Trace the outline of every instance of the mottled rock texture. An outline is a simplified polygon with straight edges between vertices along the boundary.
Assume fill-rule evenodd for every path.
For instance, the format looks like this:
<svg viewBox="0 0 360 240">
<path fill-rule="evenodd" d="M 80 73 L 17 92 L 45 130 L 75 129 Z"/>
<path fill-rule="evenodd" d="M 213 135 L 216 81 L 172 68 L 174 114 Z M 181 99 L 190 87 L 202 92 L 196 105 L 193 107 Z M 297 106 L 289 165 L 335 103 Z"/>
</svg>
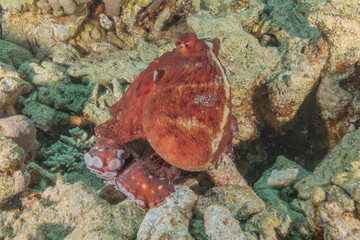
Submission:
<svg viewBox="0 0 360 240">
<path fill-rule="evenodd" d="M 356 206 L 359 206 L 359 193 L 360 186 L 358 177 L 360 157 L 359 153 L 360 149 L 360 128 L 356 131 L 345 135 L 341 142 L 337 145 L 316 169 L 313 174 L 303 179 L 295 185 L 295 189 L 299 192 L 299 198 L 293 203 L 305 212 L 309 227 L 313 233 L 321 233 L 325 231 L 324 236 L 342 236 L 346 239 L 352 239 L 353 234 L 359 231 L 356 214 L 358 214 Z M 345 220 L 349 222 L 349 227 L 344 229 L 342 233 L 338 232 L 340 226 Z M 336 240 L 341 238 L 334 237 Z"/>
<path fill-rule="evenodd" d="M 204 214 L 204 218 L 206 233 L 209 239 L 218 240 L 245 240 L 246 236 L 243 233 L 238 221 L 235 219 L 228 209 L 219 205 L 211 205 L 206 209 Z"/>
<path fill-rule="evenodd" d="M 24 116 L 20 115 L 16 115 L 11 117 L 5 118 L 0 118 L 0 136 L 4 136 L 9 138 L 16 142 L 20 147 L 24 150 L 27 161 L 33 160 L 36 156 L 38 148 L 38 143 L 36 139 L 36 130 L 34 126 L 29 119 Z"/>
</svg>

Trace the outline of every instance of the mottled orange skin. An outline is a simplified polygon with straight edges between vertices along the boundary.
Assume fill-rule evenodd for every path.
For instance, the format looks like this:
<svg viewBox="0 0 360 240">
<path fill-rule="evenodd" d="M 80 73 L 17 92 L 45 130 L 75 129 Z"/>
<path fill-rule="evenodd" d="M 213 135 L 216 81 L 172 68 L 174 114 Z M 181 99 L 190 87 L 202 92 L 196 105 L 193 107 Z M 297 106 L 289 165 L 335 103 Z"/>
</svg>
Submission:
<svg viewBox="0 0 360 240">
<path fill-rule="evenodd" d="M 226 152 L 230 154 L 232 150 L 232 133 L 237 130 L 237 123 L 231 113 L 231 96 L 229 84 L 223 67 L 217 59 L 220 43 L 218 39 L 211 41 L 198 40 L 195 34 L 191 33 L 182 35 L 178 38 L 175 49 L 157 58 L 141 73 L 119 101 L 110 108 L 110 113 L 115 117 L 95 128 L 96 138 L 100 144 L 94 146 L 89 152 L 91 156 L 102 156 L 104 169 L 110 158 L 103 155 L 105 150 L 115 157 L 117 149 L 122 149 L 126 152 L 125 156 L 132 154 L 138 161 L 129 165 L 128 168 L 119 170 L 114 180 L 116 186 L 131 198 L 138 201 L 138 205 L 142 207 L 148 206 L 153 207 L 159 203 L 174 190 L 171 181 L 175 179 L 178 174 L 177 168 L 189 171 L 204 171 L 215 164 L 221 153 Z M 148 142 L 155 152 L 149 157 L 143 158 L 127 149 L 126 144 L 139 139 Z M 168 163 L 166 168 L 160 168 L 151 163 L 162 161 L 161 159 Z M 88 169 L 104 172 L 101 168 L 96 168 L 90 164 Z"/>
</svg>

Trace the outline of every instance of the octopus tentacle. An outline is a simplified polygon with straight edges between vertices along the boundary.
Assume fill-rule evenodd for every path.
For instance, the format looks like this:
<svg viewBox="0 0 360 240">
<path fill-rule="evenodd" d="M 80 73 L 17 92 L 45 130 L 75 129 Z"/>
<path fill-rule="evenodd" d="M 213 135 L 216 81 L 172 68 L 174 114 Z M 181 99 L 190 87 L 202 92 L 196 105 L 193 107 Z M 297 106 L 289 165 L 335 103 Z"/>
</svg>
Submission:
<svg viewBox="0 0 360 240">
<path fill-rule="evenodd" d="M 150 169 L 144 161 L 140 161 L 138 160 L 130 165 L 130 166 L 119 175 L 116 178 L 114 182 L 116 187 L 131 200 L 135 202 L 140 208 L 144 208 L 148 207 L 152 208 L 161 203 L 168 196 L 175 191 L 171 181 L 167 178 L 158 176 Z"/>
<path fill-rule="evenodd" d="M 84 160 L 86 165 L 89 170 L 97 175 L 97 177 L 104 179 L 105 181 L 109 181 L 113 179 L 118 175 L 124 164 L 125 160 L 128 156 L 128 154 L 125 147 L 108 138 L 100 138 L 92 148 L 88 152 L 84 154 Z"/>
</svg>

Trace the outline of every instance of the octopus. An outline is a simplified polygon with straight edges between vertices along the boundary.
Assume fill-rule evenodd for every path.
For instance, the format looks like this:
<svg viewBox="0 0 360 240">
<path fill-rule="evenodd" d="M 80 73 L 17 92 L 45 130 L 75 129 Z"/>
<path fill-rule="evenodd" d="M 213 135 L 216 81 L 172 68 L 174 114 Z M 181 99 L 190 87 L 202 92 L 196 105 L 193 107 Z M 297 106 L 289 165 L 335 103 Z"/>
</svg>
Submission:
<svg viewBox="0 0 360 240">
<path fill-rule="evenodd" d="M 188 33 L 180 36 L 176 42 L 176 48 L 155 59 L 136 79 L 129 87 L 121 99 L 110 108 L 113 118 L 95 127 L 96 144 L 84 155 L 84 160 L 89 170 L 108 183 L 113 183 L 115 187 L 142 208 L 152 208 L 163 202 L 174 190 L 173 182 L 179 175 L 181 170 L 194 172 L 207 170 L 215 164 L 223 152 L 233 157 L 232 136 L 238 130 L 237 119 L 232 113 L 231 94 L 231 88 L 224 68 L 220 62 L 218 56 L 220 45 L 220 39 L 198 39 L 194 33 Z"/>
</svg>

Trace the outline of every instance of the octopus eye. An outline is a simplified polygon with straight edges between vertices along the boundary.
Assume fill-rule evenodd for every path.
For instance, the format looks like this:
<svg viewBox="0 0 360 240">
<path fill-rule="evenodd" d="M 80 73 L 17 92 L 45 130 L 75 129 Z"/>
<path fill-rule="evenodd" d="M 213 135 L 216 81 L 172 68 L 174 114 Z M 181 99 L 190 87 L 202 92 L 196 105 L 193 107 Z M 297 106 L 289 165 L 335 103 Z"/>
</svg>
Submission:
<svg viewBox="0 0 360 240">
<path fill-rule="evenodd" d="M 93 158 L 92 157 L 89 153 L 85 153 L 84 156 L 84 160 L 87 166 L 89 166 L 89 167 L 93 165 Z"/>
<path fill-rule="evenodd" d="M 93 166 L 97 168 L 102 168 L 103 166 L 103 162 L 100 157 L 96 156 L 94 157 L 93 158 Z"/>
<path fill-rule="evenodd" d="M 165 73 L 165 71 L 163 70 L 155 70 L 153 74 L 153 80 L 155 84 L 159 84 L 158 83 L 163 77 Z"/>
<path fill-rule="evenodd" d="M 117 170 L 121 168 L 122 166 L 122 161 L 118 160 L 120 159 L 114 158 L 110 160 L 108 164 L 108 167 L 109 169 L 115 171 L 113 170 Z"/>
</svg>

